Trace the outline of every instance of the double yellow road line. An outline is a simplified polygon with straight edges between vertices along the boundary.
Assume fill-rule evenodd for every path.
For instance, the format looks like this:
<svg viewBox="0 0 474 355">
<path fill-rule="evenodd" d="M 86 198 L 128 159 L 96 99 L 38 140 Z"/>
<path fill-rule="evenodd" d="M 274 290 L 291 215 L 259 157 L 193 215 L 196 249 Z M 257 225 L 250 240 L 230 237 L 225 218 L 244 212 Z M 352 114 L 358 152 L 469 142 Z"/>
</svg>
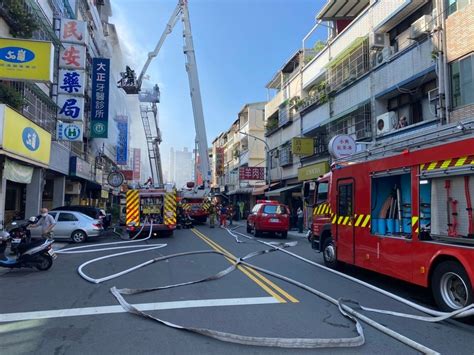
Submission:
<svg viewBox="0 0 474 355">
<path fill-rule="evenodd" d="M 293 303 L 299 302 L 296 298 L 292 296 L 278 286 L 261 274 L 251 268 L 242 265 L 238 265 L 237 268 L 269 294 L 276 299 L 281 303 L 285 303 L 289 301 Z M 194 227 L 191 231 L 213 249 L 222 253 L 229 256 L 225 258 L 232 264 L 235 264 L 234 259 L 235 261 L 236 257 L 228 251 L 218 244 L 206 236 Z"/>
</svg>

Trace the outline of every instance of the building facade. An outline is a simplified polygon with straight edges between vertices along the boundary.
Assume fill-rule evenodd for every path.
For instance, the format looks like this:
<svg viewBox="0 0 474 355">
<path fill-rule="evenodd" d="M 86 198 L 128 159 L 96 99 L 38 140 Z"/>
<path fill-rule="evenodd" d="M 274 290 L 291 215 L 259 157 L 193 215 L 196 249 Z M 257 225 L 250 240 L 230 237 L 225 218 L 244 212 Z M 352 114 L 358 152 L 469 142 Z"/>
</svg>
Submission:
<svg viewBox="0 0 474 355">
<path fill-rule="evenodd" d="M 0 186 L 0 219 L 4 226 L 15 217 L 22 218 L 37 214 L 41 206 L 51 208 L 67 204 L 90 204 L 104 207 L 110 205 L 114 196 L 120 192 L 107 184 L 107 175 L 116 168 L 118 131 L 113 125 L 116 115 L 128 116 L 128 110 L 122 93 L 113 84 L 123 67 L 121 51 L 114 25 L 109 23 L 111 12 L 110 1 L 39 1 L 25 0 L 16 2 L 3 1 L 0 6 L 0 36 L 3 41 L 20 41 L 18 47 L 29 45 L 27 40 L 38 40 L 51 45 L 51 78 L 38 80 L 25 77 L 12 78 L 3 70 L 0 80 L 0 98 L 3 128 L 12 118 L 22 123 L 18 146 L 10 146 L 2 139 L 1 157 L 2 163 Z M 108 101 L 109 107 L 106 114 L 109 129 L 106 139 L 95 138 L 90 134 L 92 83 L 92 58 L 111 58 Z M 62 79 L 75 74 L 72 67 L 65 67 L 65 62 L 78 63 L 84 59 L 84 65 L 77 73 L 84 73 L 81 80 L 67 82 Z M 78 102 L 77 106 L 68 106 L 59 98 L 65 89 L 72 102 Z M 67 124 L 68 140 L 61 136 L 60 122 Z M 14 176 L 5 173 L 5 166 L 18 174 Z M 49 65 L 44 63 L 36 69 L 42 72 Z M 9 66 L 9 61 L 2 58 L 2 66 Z M 70 122 L 59 117 L 69 114 Z M 67 47 L 76 47 L 66 54 Z M 25 58 L 17 57 L 17 63 Z M 75 133 L 78 138 L 70 139 Z M 61 71 L 69 73 L 64 77 Z M 77 30 L 83 26 L 83 32 Z M 18 173 L 24 172 L 23 178 Z"/>
<path fill-rule="evenodd" d="M 268 177 L 265 142 L 264 111 L 265 103 L 260 102 L 246 104 L 240 111 L 237 118 L 229 129 L 214 139 L 212 145 L 212 182 L 211 186 L 215 189 L 227 194 L 232 202 L 243 201 L 250 205 L 254 203 L 257 195 L 262 193 Z"/>
</svg>

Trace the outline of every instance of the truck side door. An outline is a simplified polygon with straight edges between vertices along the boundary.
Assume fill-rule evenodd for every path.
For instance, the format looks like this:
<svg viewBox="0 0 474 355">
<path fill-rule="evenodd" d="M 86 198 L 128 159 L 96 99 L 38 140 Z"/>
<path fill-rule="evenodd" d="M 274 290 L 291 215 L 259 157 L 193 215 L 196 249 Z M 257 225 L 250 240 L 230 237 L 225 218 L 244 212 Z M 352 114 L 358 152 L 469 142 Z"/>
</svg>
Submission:
<svg viewBox="0 0 474 355">
<path fill-rule="evenodd" d="M 337 201 L 336 205 L 337 211 L 337 215 L 335 223 L 336 231 L 336 244 L 337 260 L 352 264 L 355 262 L 355 230 L 353 218 L 354 216 L 354 198 L 355 194 L 354 187 L 354 179 L 350 178 L 351 179 L 342 179 L 337 181 Z"/>
</svg>

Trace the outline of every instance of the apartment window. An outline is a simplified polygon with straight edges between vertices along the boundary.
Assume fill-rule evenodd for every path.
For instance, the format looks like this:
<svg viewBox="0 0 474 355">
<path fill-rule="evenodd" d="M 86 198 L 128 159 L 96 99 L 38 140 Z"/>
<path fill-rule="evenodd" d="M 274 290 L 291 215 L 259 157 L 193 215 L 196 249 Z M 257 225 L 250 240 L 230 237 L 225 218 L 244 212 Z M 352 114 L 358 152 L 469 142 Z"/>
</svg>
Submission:
<svg viewBox="0 0 474 355">
<path fill-rule="evenodd" d="M 472 0 L 447 0 L 448 14 L 449 15 L 450 15 L 458 11 L 463 9 L 466 6 L 472 2 Z"/>
<path fill-rule="evenodd" d="M 328 71 L 328 79 L 331 90 L 337 90 L 349 84 L 359 78 L 369 70 L 369 54 L 368 39 L 365 40 L 341 58 L 335 58 Z"/>
<path fill-rule="evenodd" d="M 279 162 L 280 166 L 282 166 L 291 165 L 293 162 L 293 156 L 291 152 L 291 144 L 286 144 L 282 146 L 279 151 Z"/>
<path fill-rule="evenodd" d="M 371 113 L 370 104 L 366 104 L 347 115 L 339 119 L 329 123 L 326 127 L 327 127 L 327 136 L 329 139 L 334 136 L 340 134 L 344 134 L 355 135 L 356 138 L 361 140 L 371 138 L 372 134 L 371 121 Z"/>
<path fill-rule="evenodd" d="M 457 107 L 466 105 L 474 103 L 474 81 L 473 77 L 474 73 L 474 54 L 455 62 L 451 66 L 451 74 L 452 96 L 453 107 Z"/>
</svg>

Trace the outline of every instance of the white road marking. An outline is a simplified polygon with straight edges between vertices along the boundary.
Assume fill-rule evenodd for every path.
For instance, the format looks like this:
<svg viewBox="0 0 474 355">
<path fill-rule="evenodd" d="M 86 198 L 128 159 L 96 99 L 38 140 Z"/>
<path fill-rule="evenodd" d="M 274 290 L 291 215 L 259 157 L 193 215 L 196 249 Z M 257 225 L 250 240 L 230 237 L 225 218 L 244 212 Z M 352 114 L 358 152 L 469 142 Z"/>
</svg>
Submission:
<svg viewBox="0 0 474 355">
<path fill-rule="evenodd" d="M 279 303 L 279 301 L 272 297 L 256 297 L 252 298 L 240 298 L 218 299 L 197 300 L 162 302 L 137 304 L 133 305 L 142 311 L 147 311 L 173 309 L 194 308 L 205 307 L 228 306 L 250 305 L 269 304 Z M 126 312 L 119 304 L 112 306 L 107 306 L 79 308 L 52 310 L 12 313 L 0 314 L 0 322 L 9 322 L 30 320 L 56 318 L 105 314 L 120 313 Z"/>
</svg>

